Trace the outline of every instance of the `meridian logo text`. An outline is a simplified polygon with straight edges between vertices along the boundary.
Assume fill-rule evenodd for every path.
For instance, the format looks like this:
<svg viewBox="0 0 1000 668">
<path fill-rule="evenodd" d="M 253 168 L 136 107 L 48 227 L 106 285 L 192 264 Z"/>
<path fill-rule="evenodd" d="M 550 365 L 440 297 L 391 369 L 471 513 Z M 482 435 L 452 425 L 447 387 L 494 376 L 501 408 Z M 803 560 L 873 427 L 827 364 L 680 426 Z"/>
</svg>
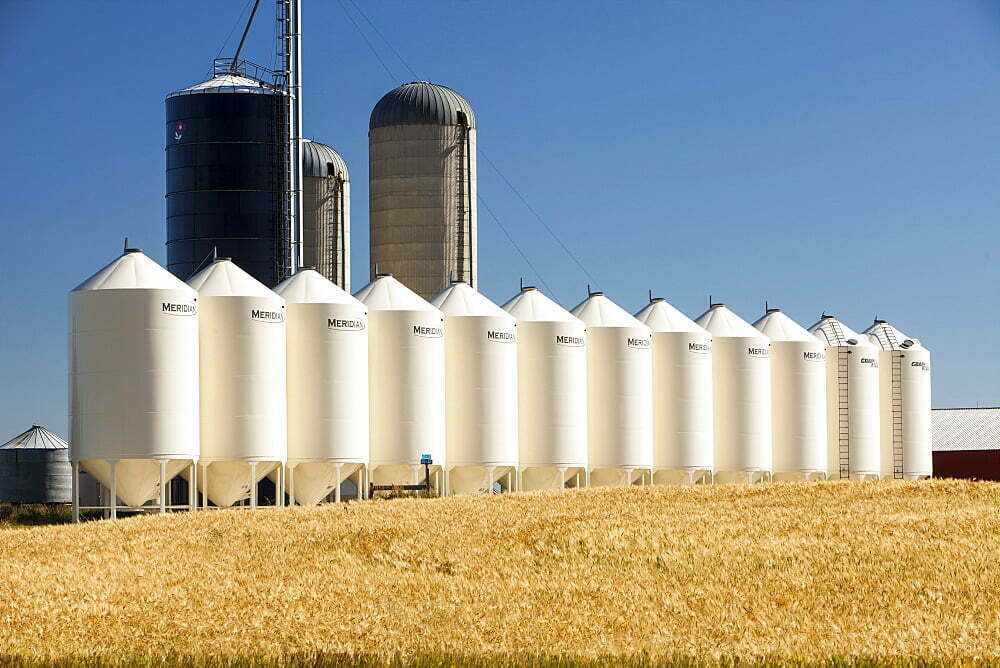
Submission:
<svg viewBox="0 0 1000 668">
<path fill-rule="evenodd" d="M 688 351 L 693 353 L 704 354 L 710 353 L 712 348 L 710 344 L 698 343 L 692 343 L 694 342 L 688 344 Z"/>
<path fill-rule="evenodd" d="M 430 327 L 418 325 L 413 325 L 413 334 L 417 336 L 432 338 L 438 338 L 442 336 L 442 329 L 439 327 Z"/>
<path fill-rule="evenodd" d="M 487 341 L 509 343 L 515 342 L 515 336 L 513 332 L 488 330 L 487 335 Z"/>
<path fill-rule="evenodd" d="M 583 337 L 570 336 L 564 335 L 556 335 L 556 344 L 560 345 L 577 347 L 585 345 L 585 341 Z"/>
<path fill-rule="evenodd" d="M 821 361 L 825 360 L 825 354 L 821 352 L 814 352 L 804 351 L 803 354 L 804 359 L 817 361 Z"/>
<path fill-rule="evenodd" d="M 193 304 L 182 304 L 166 302 L 161 303 L 162 312 L 173 315 L 190 316 L 196 314 L 196 306 Z"/>
<path fill-rule="evenodd" d="M 328 329 L 347 331 L 361 331 L 365 329 L 365 322 L 361 320 L 337 319 L 333 319 L 327 318 L 327 325 Z"/>
<path fill-rule="evenodd" d="M 769 352 L 768 348 L 752 347 L 748 347 L 748 354 L 753 357 L 769 357 Z"/>
<path fill-rule="evenodd" d="M 273 323 L 279 323 L 284 322 L 284 314 L 279 311 L 271 311 L 259 309 L 252 309 L 250 315 L 251 319 L 257 321 Z"/>
<path fill-rule="evenodd" d="M 627 346 L 631 348 L 642 349 L 648 349 L 650 346 L 650 339 L 644 339 L 628 337 L 627 340 Z"/>
</svg>

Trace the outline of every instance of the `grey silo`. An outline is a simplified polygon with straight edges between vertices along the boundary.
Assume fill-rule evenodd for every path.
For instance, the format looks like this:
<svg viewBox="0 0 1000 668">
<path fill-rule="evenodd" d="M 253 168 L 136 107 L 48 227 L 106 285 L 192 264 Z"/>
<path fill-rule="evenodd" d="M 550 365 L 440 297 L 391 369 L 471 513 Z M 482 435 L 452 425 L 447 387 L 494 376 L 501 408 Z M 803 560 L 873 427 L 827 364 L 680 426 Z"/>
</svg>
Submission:
<svg viewBox="0 0 1000 668">
<path fill-rule="evenodd" d="M 0 503 L 70 503 L 72 492 L 71 467 L 67 442 L 40 426 L 34 426 L 0 446 Z"/>
<path fill-rule="evenodd" d="M 302 149 L 303 173 L 303 266 L 314 266 L 319 273 L 346 291 L 350 291 L 350 179 L 346 162 L 334 149 L 319 142 L 304 140 Z"/>
<path fill-rule="evenodd" d="M 477 286 L 476 118 L 469 102 L 453 89 L 427 82 L 412 82 L 390 91 L 377 103 L 371 114 L 369 134 L 370 228 L 370 274 L 391 273 L 407 287 L 427 299 L 441 292 L 454 280 Z"/>
</svg>

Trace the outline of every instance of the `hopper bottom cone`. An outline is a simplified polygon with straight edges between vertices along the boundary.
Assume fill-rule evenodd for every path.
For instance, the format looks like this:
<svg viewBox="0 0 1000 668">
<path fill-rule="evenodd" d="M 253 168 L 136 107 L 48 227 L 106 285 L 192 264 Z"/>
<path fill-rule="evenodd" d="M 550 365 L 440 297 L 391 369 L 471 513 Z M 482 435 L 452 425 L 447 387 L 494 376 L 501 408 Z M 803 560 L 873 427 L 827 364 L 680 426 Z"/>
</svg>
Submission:
<svg viewBox="0 0 1000 668">
<path fill-rule="evenodd" d="M 658 485 L 708 484 L 712 482 L 712 475 L 710 467 L 705 469 L 689 469 L 691 470 L 678 469 L 658 470 L 653 473 L 653 484 Z"/>
<path fill-rule="evenodd" d="M 568 482 L 572 481 L 571 487 L 581 487 L 584 483 L 585 473 L 583 467 L 566 467 L 539 466 L 523 468 L 521 474 L 521 491 L 528 491 L 559 489 L 564 489 Z"/>
<path fill-rule="evenodd" d="M 198 490 L 218 507 L 227 507 L 251 497 L 251 488 L 281 464 L 279 462 L 271 461 L 250 462 L 242 461 L 218 461 L 200 465 L 198 475 Z"/>
<path fill-rule="evenodd" d="M 423 484 L 425 480 L 425 470 L 423 465 L 417 464 L 398 464 L 394 465 L 383 465 L 373 466 L 371 473 L 371 482 L 376 485 L 416 485 Z M 438 489 L 438 479 L 441 469 L 440 465 L 433 465 L 429 467 L 431 487 L 433 491 Z"/>
<path fill-rule="evenodd" d="M 121 459 L 117 461 L 114 478 L 117 498 L 125 505 L 131 507 L 138 507 L 159 497 L 160 469 L 160 460 L 150 459 Z M 112 486 L 112 464 L 110 460 L 81 460 L 81 467 L 102 485 L 110 490 Z M 190 466 L 190 460 L 166 460 L 165 483 Z"/>
<path fill-rule="evenodd" d="M 463 494 L 492 493 L 495 484 L 513 471 L 511 466 L 457 466 L 447 472 L 447 487 L 449 494 Z M 508 492 L 512 486 L 509 480 L 506 486 Z"/>
<path fill-rule="evenodd" d="M 607 469 L 595 469 L 590 472 L 590 487 L 606 486 L 613 487 L 623 487 L 635 484 L 643 484 L 648 469 L 618 468 L 611 468 Z"/>
<path fill-rule="evenodd" d="M 288 464 L 286 490 L 292 502 L 305 506 L 317 505 L 347 479 L 356 473 L 364 465 L 357 462 L 301 462 Z M 278 473 L 274 471 L 267 476 L 274 481 Z"/>
</svg>

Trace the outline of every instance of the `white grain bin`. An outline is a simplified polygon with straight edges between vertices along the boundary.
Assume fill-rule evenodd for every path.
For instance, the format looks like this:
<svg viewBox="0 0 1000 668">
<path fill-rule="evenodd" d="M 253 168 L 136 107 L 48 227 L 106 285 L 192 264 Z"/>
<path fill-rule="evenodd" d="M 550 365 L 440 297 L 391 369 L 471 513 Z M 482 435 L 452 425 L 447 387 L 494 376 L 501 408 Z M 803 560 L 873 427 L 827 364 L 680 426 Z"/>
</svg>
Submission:
<svg viewBox="0 0 1000 668">
<path fill-rule="evenodd" d="M 713 335 L 713 375 L 715 452 L 716 482 L 752 482 L 769 478 L 772 470 L 771 373 L 769 359 L 770 342 L 768 338 L 721 303 L 715 303 L 695 321 Z"/>
<path fill-rule="evenodd" d="M 517 343 L 516 322 L 514 318 L 463 281 L 456 281 L 430 301 L 444 314 L 446 445 L 448 464 L 445 487 L 448 492 L 459 494 L 491 491 L 495 482 L 502 481 L 506 490 L 514 489 L 518 456 L 517 433 Z"/>
<path fill-rule="evenodd" d="M 381 274 L 354 295 L 369 309 L 369 349 L 371 476 L 373 483 L 382 485 L 415 484 L 423 482 L 424 470 L 420 463 L 421 455 L 430 455 L 434 464 L 429 469 L 435 479 L 445 466 L 443 316 L 439 311 L 391 275 Z M 440 480 L 434 480 L 437 488 L 441 492 Z"/>
<path fill-rule="evenodd" d="M 932 453 L 930 423 L 931 415 L 931 379 L 930 352 L 922 346 L 919 340 L 910 338 L 883 320 L 875 320 L 874 324 L 864 332 L 879 350 L 880 386 L 880 448 L 882 477 L 901 479 L 918 479 L 932 476 Z"/>
<path fill-rule="evenodd" d="M 524 490 L 562 489 L 569 480 L 579 486 L 586 474 L 587 458 L 587 405 L 586 332 L 584 324 L 533 286 L 526 286 L 502 307 L 518 321 L 517 331 L 518 420 L 519 462 L 521 478 L 520 488 Z"/>
<path fill-rule="evenodd" d="M 714 466 L 713 437 L 712 350 L 711 335 L 662 298 L 652 298 L 649 305 L 636 314 L 636 318 L 652 329 L 654 482 L 658 484 L 710 482 Z"/>
<path fill-rule="evenodd" d="M 609 299 L 601 292 L 594 292 L 570 312 L 587 326 L 588 450 L 589 483 L 594 486 L 627 486 L 652 475 L 653 455 L 651 331 L 648 327 Z"/>
<path fill-rule="evenodd" d="M 770 354 L 772 391 L 773 475 L 775 480 L 825 479 L 827 475 L 826 369 L 824 345 L 811 333 L 778 309 L 771 308 L 753 325 L 771 340 Z"/>
<path fill-rule="evenodd" d="M 71 462 L 82 467 L 110 491 L 114 515 L 119 501 L 129 507 L 138 507 L 158 496 L 168 480 L 197 462 L 199 455 L 198 304 L 196 292 L 135 248 L 130 249 L 70 292 L 70 384 Z"/>
<path fill-rule="evenodd" d="M 868 338 L 853 331 L 834 317 L 825 314 L 809 329 L 826 347 L 827 387 L 827 430 L 828 474 L 831 479 L 878 479 L 880 474 L 879 431 L 879 369 L 877 349 L 872 346 Z"/>
<path fill-rule="evenodd" d="M 245 499 L 257 505 L 256 483 L 285 462 L 287 450 L 286 389 L 286 333 L 284 300 L 240 268 L 228 258 L 217 259 L 187 282 L 198 291 L 200 308 L 201 468 L 197 487 L 215 506 L 226 507 Z"/>
<path fill-rule="evenodd" d="M 286 487 L 291 501 L 314 506 L 333 491 L 339 499 L 340 482 L 352 476 L 357 489 L 363 490 L 365 470 L 369 462 L 368 353 L 367 309 L 363 304 L 312 268 L 305 268 L 276 286 L 275 290 L 286 302 L 288 445 Z"/>
</svg>

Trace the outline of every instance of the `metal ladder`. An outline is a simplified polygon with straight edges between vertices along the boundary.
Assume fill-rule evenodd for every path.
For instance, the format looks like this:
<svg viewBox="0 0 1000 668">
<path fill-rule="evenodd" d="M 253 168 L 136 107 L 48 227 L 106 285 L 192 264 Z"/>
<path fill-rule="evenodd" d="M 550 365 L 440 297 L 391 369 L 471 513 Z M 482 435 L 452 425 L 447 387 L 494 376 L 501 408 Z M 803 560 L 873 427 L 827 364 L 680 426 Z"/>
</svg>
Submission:
<svg viewBox="0 0 1000 668">
<path fill-rule="evenodd" d="M 851 351 L 842 345 L 837 349 L 837 400 L 838 422 L 838 449 L 839 479 L 850 479 L 850 426 L 849 403 L 849 363 Z"/>
<path fill-rule="evenodd" d="M 891 350 L 891 404 L 892 438 L 893 478 L 899 480 L 904 478 L 903 443 L 903 417 L 902 394 L 902 360 L 905 355 L 895 350 Z"/>
</svg>

